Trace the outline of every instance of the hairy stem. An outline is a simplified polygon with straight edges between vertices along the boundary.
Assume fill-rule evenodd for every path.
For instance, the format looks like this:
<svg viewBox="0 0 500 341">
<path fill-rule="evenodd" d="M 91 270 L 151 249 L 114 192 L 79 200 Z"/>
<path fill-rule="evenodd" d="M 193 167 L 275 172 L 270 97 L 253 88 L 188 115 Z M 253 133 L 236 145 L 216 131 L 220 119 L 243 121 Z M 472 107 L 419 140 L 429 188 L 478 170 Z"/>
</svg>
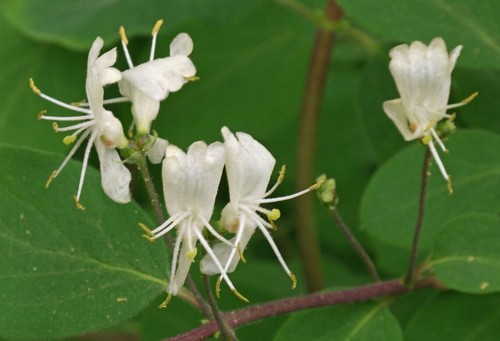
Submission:
<svg viewBox="0 0 500 341">
<path fill-rule="evenodd" d="M 299 190 L 309 187 L 311 181 L 314 177 L 313 170 L 315 159 L 316 139 L 319 111 L 322 101 L 324 87 L 330 56 L 334 41 L 334 32 L 319 28 L 317 32 L 306 85 L 301 113 L 300 128 L 298 139 L 296 185 Z M 316 234 L 312 211 L 312 198 L 308 196 L 303 196 L 296 199 L 296 205 L 298 232 L 298 241 L 305 274 L 307 287 L 310 292 L 319 291 L 324 287 L 324 276 L 321 266 L 321 259 L 318 240 Z M 332 21 L 338 21 L 344 14 L 334 1 L 330 0 L 325 11 L 325 17 Z"/>
<path fill-rule="evenodd" d="M 415 273 L 416 263 L 419 241 L 424 219 L 425 211 L 425 204 L 427 188 L 428 176 L 431 154 L 430 148 L 427 147 L 423 162 L 421 178 L 421 182 L 419 202 L 417 219 L 411 251 L 406 275 L 404 280 L 404 284 L 408 286 L 412 285 L 415 279 Z"/>
<path fill-rule="evenodd" d="M 158 224 L 162 224 L 165 220 L 165 216 L 163 212 L 159 196 L 155 188 L 149 169 L 145 155 L 143 155 L 137 163 L 136 165 L 142 177 L 156 217 Z M 190 303 L 196 302 L 196 308 L 202 311 L 206 318 L 211 318 L 212 314 L 209 305 L 203 298 L 191 276 L 188 275 L 186 282 L 191 294 L 194 298 L 186 301 Z M 167 245 L 172 253 L 174 244 L 170 235 L 166 233 L 165 238 Z"/>
<path fill-rule="evenodd" d="M 342 232 L 351 244 L 355 251 L 360 257 L 364 263 L 368 270 L 370 275 L 374 281 L 379 282 L 380 280 L 376 267 L 374 263 L 368 254 L 356 238 L 352 233 L 347 225 L 346 225 L 339 212 L 336 208 L 330 210 L 332 216 Z"/>
<path fill-rule="evenodd" d="M 438 287 L 432 278 L 418 280 L 412 288 L 410 288 L 403 284 L 400 279 L 396 279 L 367 285 L 345 290 L 316 293 L 303 296 L 289 298 L 266 303 L 228 312 L 223 314 L 225 321 L 233 328 L 266 318 L 278 315 L 297 311 L 312 308 L 364 301 L 370 299 L 400 294 L 409 291 L 426 287 Z M 191 331 L 169 339 L 171 341 L 203 340 L 214 334 L 219 329 L 215 321 L 211 321 Z"/>
<path fill-rule="evenodd" d="M 213 317 L 221 333 L 221 339 L 228 341 L 236 341 L 237 338 L 233 330 L 228 325 L 224 319 L 217 305 L 217 303 L 212 291 L 210 284 L 210 277 L 207 275 L 202 275 L 205 292 L 208 298 L 209 303 L 213 313 Z"/>
</svg>

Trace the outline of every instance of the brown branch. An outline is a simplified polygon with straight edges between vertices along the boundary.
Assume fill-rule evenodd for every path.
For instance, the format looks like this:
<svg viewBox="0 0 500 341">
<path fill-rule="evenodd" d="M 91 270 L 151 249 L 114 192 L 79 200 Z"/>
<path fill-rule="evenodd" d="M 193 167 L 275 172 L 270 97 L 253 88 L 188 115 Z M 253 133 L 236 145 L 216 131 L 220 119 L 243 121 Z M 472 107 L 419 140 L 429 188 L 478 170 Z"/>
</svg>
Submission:
<svg viewBox="0 0 500 341">
<path fill-rule="evenodd" d="M 313 170 L 315 161 L 316 139 L 319 112 L 322 100 L 331 51 L 334 43 L 335 33 L 320 27 L 317 32 L 306 85 L 301 113 L 300 128 L 298 139 L 296 185 L 299 190 L 309 187 L 311 181 L 314 177 Z M 298 232 L 298 241 L 305 274 L 307 287 L 310 292 L 321 290 L 324 286 L 324 277 L 321 267 L 321 256 L 313 219 L 312 208 L 312 198 L 308 196 L 303 196 L 296 199 L 296 205 Z M 325 12 L 325 18 L 336 23 L 344 14 L 335 1 L 329 0 Z"/>
<path fill-rule="evenodd" d="M 297 311 L 312 308 L 364 301 L 370 299 L 399 294 L 426 287 L 435 287 L 437 283 L 431 278 L 418 280 L 412 288 L 407 287 L 400 279 L 385 281 L 345 290 L 316 293 L 302 296 L 283 299 L 229 312 L 223 314 L 225 321 L 233 328 L 266 318 L 278 315 Z M 217 324 L 213 320 L 189 332 L 167 339 L 173 341 L 203 340 L 214 334 L 218 329 Z"/>
</svg>

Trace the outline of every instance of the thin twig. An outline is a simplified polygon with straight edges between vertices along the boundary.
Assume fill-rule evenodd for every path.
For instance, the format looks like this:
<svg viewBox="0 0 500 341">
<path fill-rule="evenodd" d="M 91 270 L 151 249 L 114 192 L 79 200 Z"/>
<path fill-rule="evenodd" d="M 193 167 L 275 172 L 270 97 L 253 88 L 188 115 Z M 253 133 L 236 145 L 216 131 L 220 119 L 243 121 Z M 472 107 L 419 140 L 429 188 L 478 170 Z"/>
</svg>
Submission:
<svg viewBox="0 0 500 341">
<path fill-rule="evenodd" d="M 221 313 L 217 305 L 217 303 L 212 291 L 210 284 L 210 277 L 207 275 L 202 275 L 205 292 L 208 298 L 208 301 L 212 310 L 213 315 L 214 319 L 218 326 L 221 333 L 222 340 L 232 341 L 236 341 L 237 337 L 231 327 L 228 326 Z"/>
<path fill-rule="evenodd" d="M 142 177 L 152 205 L 158 224 L 162 224 L 165 220 L 160 200 L 157 192 L 154 186 L 145 155 L 143 155 L 138 161 L 136 165 Z M 206 318 L 212 318 L 212 313 L 208 304 L 203 298 L 194 281 L 189 274 L 186 279 L 186 283 L 197 304 L 197 308 L 202 311 Z M 170 235 L 166 233 L 165 238 L 167 245 L 172 253 L 174 243 Z M 193 302 L 191 301 L 187 303 Z"/>
<path fill-rule="evenodd" d="M 233 328 L 266 318 L 278 315 L 297 311 L 312 308 L 364 301 L 370 299 L 400 294 L 425 287 L 435 287 L 436 283 L 433 278 L 428 278 L 417 281 L 412 288 L 405 286 L 400 279 L 396 279 L 372 284 L 350 289 L 337 291 L 331 291 L 284 299 L 253 306 L 229 312 L 223 314 L 225 321 Z M 219 329 L 215 321 L 211 321 L 189 332 L 167 339 L 171 341 L 203 340 L 214 334 Z"/>
<path fill-rule="evenodd" d="M 339 211 L 335 208 L 329 210 L 333 218 L 339 227 L 341 231 L 351 244 L 355 251 L 360 257 L 366 266 L 373 280 L 380 283 L 380 278 L 374 263 L 368 254 L 356 238 L 352 233 L 349 228 L 345 223 L 341 216 Z"/>
<path fill-rule="evenodd" d="M 415 279 L 415 271 L 416 263 L 419 241 L 424 219 L 425 211 L 425 204 L 429 171 L 430 160 L 431 156 L 431 152 L 429 147 L 427 147 L 423 162 L 421 178 L 421 182 L 419 202 L 417 220 L 414 235 L 411 252 L 406 275 L 404 280 L 404 284 L 410 287 Z"/>
<path fill-rule="evenodd" d="M 334 41 L 335 33 L 320 27 L 317 32 L 313 52 L 310 63 L 308 78 L 305 90 L 300 123 L 300 129 L 298 138 L 297 159 L 296 187 L 300 189 L 309 187 L 313 175 L 314 161 L 319 111 L 322 101 L 326 77 L 330 56 Z M 310 292 L 321 290 L 324 286 L 324 276 L 321 266 L 321 258 L 312 211 L 312 198 L 308 196 L 297 197 L 296 204 L 299 249 L 303 263 L 307 287 Z M 325 11 L 325 17 L 330 20 L 337 21 L 342 17 L 343 13 L 334 1 L 330 0 Z"/>
</svg>

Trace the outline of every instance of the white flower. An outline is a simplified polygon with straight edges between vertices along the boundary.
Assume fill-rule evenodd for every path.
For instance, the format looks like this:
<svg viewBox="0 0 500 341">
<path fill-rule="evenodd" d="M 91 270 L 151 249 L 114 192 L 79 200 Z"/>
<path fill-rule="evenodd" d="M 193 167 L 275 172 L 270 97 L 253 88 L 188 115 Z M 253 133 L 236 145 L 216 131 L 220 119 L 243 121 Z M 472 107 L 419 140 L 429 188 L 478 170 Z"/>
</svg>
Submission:
<svg viewBox="0 0 500 341">
<path fill-rule="evenodd" d="M 196 72 L 196 68 L 188 56 L 193 51 L 193 42 L 189 35 L 185 33 L 181 33 L 174 38 L 170 45 L 170 56 L 164 58 L 154 59 L 154 55 L 157 35 L 159 29 L 162 23 L 161 19 L 155 25 L 152 32 L 153 40 L 149 61 L 134 67 L 128 52 L 127 45 L 128 43 L 123 26 L 120 29 L 122 44 L 129 67 L 130 68 L 122 73 L 122 79 L 119 83 L 120 93 L 132 102 L 132 112 L 138 133 L 149 133 L 152 121 L 156 118 L 159 110 L 160 101 L 164 100 L 170 93 L 178 91 L 188 80 L 192 80 Z"/>
<path fill-rule="evenodd" d="M 146 153 L 151 163 L 156 164 L 160 164 L 163 159 L 165 155 L 167 147 L 168 147 L 168 141 L 164 139 L 160 138 L 156 136 L 150 136 L 151 140 L 152 138 L 151 144 L 149 148 Z"/>
<path fill-rule="evenodd" d="M 296 284 L 296 278 L 286 264 L 270 234 L 267 228 L 273 228 L 274 223 L 280 216 L 280 211 L 276 209 L 269 210 L 261 207 L 262 204 L 276 202 L 291 199 L 315 189 L 324 181 L 324 177 L 316 184 L 305 190 L 289 196 L 274 198 L 268 198 L 283 180 L 285 168 L 282 168 L 278 181 L 270 190 L 266 191 L 275 163 L 275 159 L 265 147 L 246 133 L 239 132 L 235 135 L 226 127 L 222 127 L 222 134 L 225 140 L 226 154 L 225 164 L 229 187 L 230 201 L 223 209 L 221 219 L 221 225 L 229 231 L 237 234 L 232 240 L 237 247 L 236 249 L 224 244 L 216 244 L 213 249 L 220 262 L 225 264 L 225 273 L 234 271 L 249 240 L 258 227 L 269 243 L 279 261 L 286 272 L 291 278 L 293 288 Z M 210 275 L 219 274 L 220 270 L 216 267 L 212 259 L 204 257 L 201 263 L 201 272 Z M 267 216 L 267 221 L 258 214 Z"/>
<path fill-rule="evenodd" d="M 122 163 L 115 148 L 123 148 L 127 146 L 128 142 L 124 135 L 121 123 L 111 112 L 104 109 L 103 105 L 104 85 L 115 83 L 121 78 L 121 74 L 117 69 L 110 67 L 116 62 L 116 49 L 112 49 L 99 57 L 100 51 L 103 45 L 103 41 L 99 36 L 94 42 L 89 52 L 86 82 L 86 91 L 89 109 L 67 104 L 44 94 L 36 87 L 32 79 L 30 79 L 30 86 L 36 94 L 49 101 L 68 109 L 82 113 L 84 115 L 65 117 L 46 116 L 44 111 L 39 115 L 39 119 L 64 122 L 80 121 L 80 123 L 60 128 L 55 121 L 53 125 L 55 132 L 75 131 L 62 140 L 66 145 L 77 141 L 58 169 L 53 172 L 47 182 L 47 186 L 62 170 L 87 137 L 88 141 L 85 151 L 78 189 L 74 199 L 77 208 L 84 209 L 79 202 L 91 147 L 95 145 L 100 162 L 101 178 L 103 189 L 110 198 L 119 203 L 125 203 L 130 201 L 129 185 L 131 178 L 130 172 Z"/>
<path fill-rule="evenodd" d="M 175 146 L 169 144 L 167 148 L 162 170 L 163 187 L 166 205 L 170 218 L 157 228 L 150 232 L 150 238 L 155 239 L 164 235 L 175 227 L 177 228 L 177 235 L 173 253 L 170 281 L 167 291 L 169 296 L 162 306 L 166 305 L 172 295 L 176 295 L 183 285 L 191 265 L 197 253 L 196 244 L 198 239 L 231 289 L 239 297 L 244 299 L 236 290 L 224 270 L 222 264 L 218 261 L 202 233 L 204 227 L 215 237 L 230 247 L 234 246 L 216 232 L 209 222 L 212 215 L 214 204 L 224 165 L 224 145 L 218 142 L 208 146 L 203 142 L 199 141 L 192 144 L 189 148 L 187 154 Z"/>
<path fill-rule="evenodd" d="M 394 123 L 406 140 L 422 139 L 423 143 L 428 144 L 434 158 L 444 178 L 450 182 L 450 178 L 441 161 L 434 145 L 435 140 L 442 150 L 447 150 L 435 130 L 436 124 L 444 118 L 451 118 L 451 115 L 446 114 L 446 110 L 464 105 L 472 100 L 477 93 L 459 103 L 448 105 L 451 81 L 451 74 L 463 46 L 457 46 L 448 54 L 444 40 L 438 37 L 432 40 L 429 47 L 418 41 L 413 42 L 410 46 L 404 44 L 394 47 L 390 52 L 391 60 L 389 66 L 401 98 L 384 102 L 383 107 L 387 115 Z"/>
</svg>

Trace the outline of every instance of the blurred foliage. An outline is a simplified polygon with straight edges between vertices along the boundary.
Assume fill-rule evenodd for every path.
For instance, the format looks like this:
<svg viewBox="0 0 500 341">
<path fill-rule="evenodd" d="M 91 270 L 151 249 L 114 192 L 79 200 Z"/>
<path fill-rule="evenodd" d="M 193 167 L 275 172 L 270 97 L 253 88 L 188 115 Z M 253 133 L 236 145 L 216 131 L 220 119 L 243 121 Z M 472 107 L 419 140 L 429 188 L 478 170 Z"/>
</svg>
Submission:
<svg viewBox="0 0 500 341">
<path fill-rule="evenodd" d="M 169 258 L 161 248 L 147 244 L 136 230 L 137 222 L 149 221 L 150 209 L 139 187 L 139 205 L 117 206 L 103 196 L 96 171 L 90 169 L 82 200 L 88 205 L 88 219 L 80 223 L 81 213 L 73 210 L 70 196 L 78 180 L 79 166 L 72 161 L 48 191 L 42 192 L 45 180 L 68 150 L 47 122 L 37 122 L 36 115 L 45 108 L 52 115 L 65 115 L 64 110 L 34 96 L 28 86 L 30 76 L 44 92 L 68 103 L 84 99 L 87 50 L 97 35 L 105 40 L 105 50 L 119 45 L 118 27 L 124 24 L 130 41 L 128 46 L 135 63 L 145 61 L 149 53 L 151 28 L 157 19 L 165 19 L 157 44 L 157 56 L 167 55 L 170 41 L 180 31 L 188 32 L 194 40 L 193 60 L 200 80 L 189 84 L 162 103 L 160 114 L 153 126 L 160 136 L 183 148 L 200 139 L 210 142 L 221 139 L 219 129 L 226 124 L 232 131 L 245 131 L 264 144 L 281 164 L 288 164 L 288 173 L 277 194 L 292 193 L 301 104 L 317 24 L 292 9 L 294 1 L 251 0 L 245 1 L 217 0 L 136 1 L 57 0 L 4 0 L 0 5 L 0 93 L 0 142 L 19 148 L 2 147 L 2 155 L 10 161 L 2 167 L 0 243 L 6 243 L 6 256 L 0 268 L 0 293 L 3 302 L 12 302 L 0 311 L 0 336 L 8 338 L 57 338 L 105 327 L 120 321 L 147 340 L 156 340 L 199 326 L 201 316 L 185 303 L 175 299 L 167 310 L 157 310 L 162 285 L 125 276 L 122 281 L 112 273 L 89 277 L 95 288 L 102 288 L 92 301 L 84 291 L 59 316 L 44 316 L 44 334 L 29 322 L 50 307 L 33 309 L 33 302 L 44 302 L 40 297 L 60 294 L 62 302 L 85 285 L 77 266 L 39 256 L 36 249 L 15 249 L 11 238 L 27 229 L 17 221 L 21 207 L 48 218 L 35 226 L 39 234 L 35 244 L 53 253 L 64 245 L 51 238 L 56 230 L 81 244 L 83 255 L 105 260 L 109 267 L 139 258 L 148 265 L 142 271 L 164 279 Z M 389 49 L 397 44 L 420 40 L 427 44 L 433 37 L 442 36 L 450 49 L 459 44 L 465 46 L 454 70 L 450 103 L 455 103 L 479 90 L 478 98 L 456 112 L 459 131 L 446 142 L 451 154 L 442 157 L 454 180 L 455 194 L 448 196 L 444 181 L 433 166 L 422 243 L 421 261 L 430 257 L 427 270 L 455 290 L 470 293 L 487 279 L 490 291 L 498 291 L 497 269 L 500 256 L 494 247 L 497 239 L 499 198 L 500 102 L 497 92 L 500 81 L 499 1 L 491 0 L 479 1 L 411 0 L 403 1 L 338 0 L 351 27 L 359 27 L 366 35 L 362 41 L 352 30 L 338 32 L 329 66 L 318 130 L 315 170 L 336 178 L 340 212 L 383 270 L 383 278 L 403 275 L 415 222 L 423 149 L 417 142 L 408 145 L 382 111 L 382 101 L 399 97 L 387 67 Z M 237 333 L 244 340 L 294 336 L 300 326 L 322 336 L 343 335 L 331 320 L 358 322 L 375 308 L 381 308 L 368 320 L 369 337 L 385 331 L 387 340 L 412 339 L 465 339 L 470 314 L 460 314 L 472 306 L 481 324 L 480 305 L 497 301 L 496 294 L 473 295 L 456 292 L 440 294 L 410 293 L 388 304 L 389 309 L 373 302 L 294 313 L 288 321 L 282 316 L 243 327 Z M 245 254 L 250 263 L 242 265 L 232 278 L 239 289 L 255 303 L 303 293 L 300 261 L 296 248 L 293 203 L 279 205 L 283 215 L 273 236 L 299 278 L 299 289 L 291 292 L 288 280 L 263 237 L 256 234 Z M 325 210 L 317 205 L 316 213 L 323 257 L 328 286 L 351 286 L 368 282 L 365 269 Z M 124 259 L 118 259 L 93 236 L 101 207 L 129 222 L 106 220 L 106 233 L 112 246 L 124 251 Z M 36 260 L 50 269 L 68 269 L 69 280 L 34 281 L 29 265 Z M 484 317 L 484 328 L 473 334 L 486 340 L 497 334 L 498 305 L 491 304 L 492 319 Z M 126 291 L 127 305 L 106 305 L 107 299 L 116 298 L 117 287 L 102 284 L 109 277 Z M 317 19 L 327 0 L 301 1 L 311 16 Z M 131 120 L 129 104 L 108 106 L 127 126 Z M 488 260 L 472 269 L 467 262 L 437 262 L 441 259 L 470 256 Z M 243 304 L 223 290 L 222 309 L 241 308 Z M 223 207 L 228 191 L 222 186 L 217 207 Z M 127 68 L 120 46 L 117 68 Z M 107 87 L 106 98 L 117 96 L 116 88 Z M 80 299 L 96 305 L 79 306 Z M 30 309 L 32 316 L 16 319 Z M 23 275 L 14 281 L 11 276 L 17 271 Z M 159 178 L 159 167 L 153 167 L 154 177 Z M 27 295 L 29 285 L 38 288 Z M 482 248 L 484 239 L 492 243 Z M 100 318 L 107 310 L 108 320 Z"/>
</svg>

